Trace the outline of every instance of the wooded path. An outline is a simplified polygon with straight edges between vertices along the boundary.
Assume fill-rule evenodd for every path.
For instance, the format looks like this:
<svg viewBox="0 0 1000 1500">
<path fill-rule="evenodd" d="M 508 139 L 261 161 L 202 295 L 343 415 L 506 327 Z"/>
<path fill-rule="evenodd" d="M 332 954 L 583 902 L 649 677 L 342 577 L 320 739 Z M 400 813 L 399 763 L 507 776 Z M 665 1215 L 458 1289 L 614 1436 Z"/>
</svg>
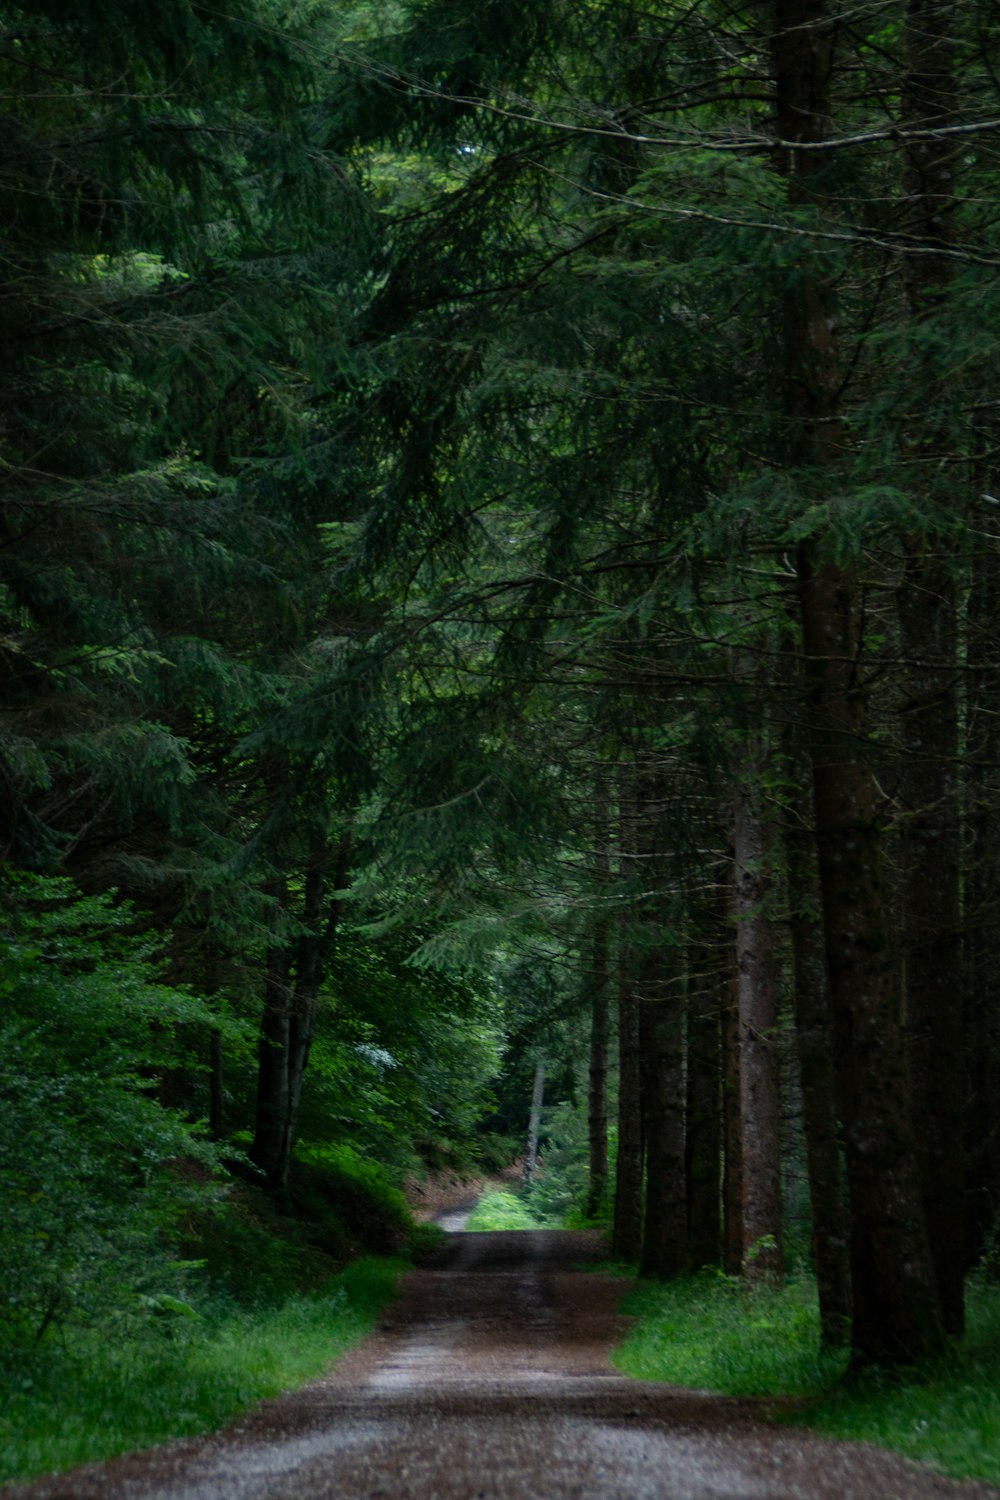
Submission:
<svg viewBox="0 0 1000 1500">
<path fill-rule="evenodd" d="M 608 1350 L 622 1334 L 621 1281 L 583 1267 L 600 1253 L 596 1239 L 586 1233 L 453 1233 L 432 1264 L 409 1274 L 377 1332 L 324 1378 L 258 1408 L 233 1427 L 210 1438 L 185 1441 L 4 1491 L 4 1500 L 333 1500 L 652 1500 L 872 1500 L 1000 1496 L 991 1486 L 952 1482 L 871 1447 L 826 1441 L 766 1423 L 767 1403 L 713 1396 L 620 1377 L 608 1363 Z"/>
</svg>

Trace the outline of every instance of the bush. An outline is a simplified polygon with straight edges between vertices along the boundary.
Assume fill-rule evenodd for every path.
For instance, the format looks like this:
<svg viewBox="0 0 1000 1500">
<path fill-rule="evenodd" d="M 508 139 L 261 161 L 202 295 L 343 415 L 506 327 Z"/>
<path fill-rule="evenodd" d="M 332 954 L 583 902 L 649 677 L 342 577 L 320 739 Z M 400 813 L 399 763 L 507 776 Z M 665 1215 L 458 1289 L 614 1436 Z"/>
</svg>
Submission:
<svg viewBox="0 0 1000 1500">
<path fill-rule="evenodd" d="M 81 897 L 68 881 L 7 874 L 4 884 L 7 910 L 0 961 L 0 1044 L 6 1067 L 0 1110 L 0 1333 L 11 1346 L 40 1341 L 54 1327 L 94 1320 L 112 1307 L 141 1319 L 151 1296 L 185 1295 L 186 1273 L 172 1248 L 181 1221 L 196 1205 L 218 1201 L 222 1174 L 216 1148 L 177 1112 L 161 1107 L 152 1093 L 183 1028 L 217 1021 L 202 1001 L 160 983 L 152 948 L 127 930 L 132 914 L 105 897 Z"/>
</svg>

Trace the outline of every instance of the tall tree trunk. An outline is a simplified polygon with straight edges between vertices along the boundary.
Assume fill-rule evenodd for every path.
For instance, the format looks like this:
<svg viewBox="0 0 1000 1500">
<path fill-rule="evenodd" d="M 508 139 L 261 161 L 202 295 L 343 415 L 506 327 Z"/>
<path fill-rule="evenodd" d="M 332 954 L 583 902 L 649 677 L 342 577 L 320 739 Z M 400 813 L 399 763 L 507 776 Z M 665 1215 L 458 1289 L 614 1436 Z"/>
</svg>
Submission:
<svg viewBox="0 0 1000 1500">
<path fill-rule="evenodd" d="M 763 769 L 761 748 L 754 744 L 745 757 L 734 799 L 734 892 L 739 1051 L 739 1084 L 742 1160 L 743 1277 L 751 1286 L 778 1279 L 783 1268 L 781 1200 L 780 1095 L 777 1037 L 777 990 L 770 916 L 767 909 L 771 878 L 759 787 Z"/>
<path fill-rule="evenodd" d="M 285 1117 L 283 1122 L 276 1173 L 277 1182 L 283 1187 L 288 1182 L 304 1077 L 315 1030 L 317 1009 L 324 968 L 324 908 L 327 850 L 325 840 L 313 851 L 305 878 L 302 922 L 305 929 L 299 939 L 295 969 L 295 980 L 290 1001 L 286 1060 L 287 1080 Z"/>
<path fill-rule="evenodd" d="M 960 1336 L 964 1323 L 963 1189 L 961 1175 L 963 1106 L 959 886 L 957 628 L 954 543 L 932 516 L 926 532 L 906 538 L 906 567 L 898 597 L 903 683 L 900 723 L 904 745 L 900 789 L 904 812 L 900 835 L 903 910 L 904 1004 L 922 1195 L 943 1312 L 949 1332 Z M 907 69 L 903 94 L 905 124 L 919 131 L 954 123 L 953 30 L 956 15 L 953 0 L 909 0 L 906 21 Z M 946 250 L 954 238 L 955 144 L 951 138 L 907 140 L 905 148 L 906 234 L 928 248 Z M 939 460 L 948 447 L 941 372 L 928 352 L 918 352 L 906 370 L 917 391 L 920 409 L 914 412 L 913 432 L 921 431 L 918 445 L 908 432 L 907 451 L 918 455 L 913 479 L 935 511 L 947 511 L 954 475 L 943 478 Z M 907 256 L 904 263 L 910 316 L 918 328 L 934 316 L 953 281 L 953 262 L 946 253 Z"/>
<path fill-rule="evenodd" d="M 258 1076 L 256 1102 L 255 1133 L 249 1156 L 267 1175 L 270 1180 L 276 1180 L 281 1156 L 281 1146 L 287 1109 L 287 1057 L 290 1018 L 291 962 L 288 949 L 277 930 L 265 957 L 264 997 L 258 1048 Z M 277 903 L 274 927 L 279 928 L 287 903 L 287 887 L 285 881 L 275 881 L 267 889 Z"/>
<path fill-rule="evenodd" d="M 728 972 L 725 983 L 725 995 L 722 1022 L 723 1066 L 723 1133 L 724 1155 L 723 1184 L 723 1268 L 728 1276 L 741 1276 L 744 1256 L 742 1166 L 742 1123 L 740 1077 L 740 1036 L 735 944 L 731 930 L 728 945 Z"/>
<path fill-rule="evenodd" d="M 821 1341 L 824 1348 L 840 1347 L 849 1339 L 851 1313 L 849 1224 L 841 1164 L 831 1026 L 821 924 L 818 915 L 818 885 L 812 824 L 813 812 L 811 798 L 801 795 L 786 824 L 786 837 L 796 1041 L 799 1069 L 812 1223 L 812 1242 L 820 1311 Z"/>
<path fill-rule="evenodd" d="M 619 1258 L 628 1261 L 637 1260 L 641 1252 L 642 1234 L 642 1210 L 643 1146 L 641 1100 L 641 1068 L 639 1002 L 634 986 L 629 947 L 623 942 L 620 947 L 618 1002 L 619 1098 L 615 1193 L 612 1238 L 613 1253 Z"/>
<path fill-rule="evenodd" d="M 640 1028 L 644 1058 L 644 1132 L 646 1144 L 646 1203 L 640 1266 L 642 1274 L 666 1278 L 681 1274 L 687 1264 L 687 1188 L 685 1142 L 684 1033 L 684 990 L 679 978 L 660 978 L 659 971 L 663 954 L 654 949 L 649 958 L 649 977 L 644 985 Z"/>
<path fill-rule="evenodd" d="M 639 1000 L 636 988 L 637 955 L 631 914 L 623 913 L 620 922 L 618 949 L 618 999 L 617 1003 L 619 1088 L 616 1176 L 611 1249 L 618 1258 L 628 1261 L 638 1260 L 642 1244 L 643 1156 Z M 630 774 L 623 770 L 621 779 L 619 844 L 622 873 L 630 876 L 634 862 L 636 813 L 634 784 Z"/>
<path fill-rule="evenodd" d="M 693 944 L 689 961 L 687 1003 L 687 1110 L 686 1143 L 688 1198 L 688 1269 L 720 1265 L 722 1229 L 721 1210 L 721 1170 L 722 1148 L 721 1111 L 721 1081 L 722 1065 L 721 1024 L 725 989 L 720 983 L 720 944 L 706 941 Z"/>
<path fill-rule="evenodd" d="M 1000 1218 L 1000 850 L 997 825 L 1000 814 L 1000 521 L 990 510 L 980 518 L 976 531 L 987 538 L 974 562 L 972 584 L 967 613 L 967 774 L 966 793 L 967 851 L 965 897 L 965 1027 L 967 1051 L 967 1140 L 965 1264 L 973 1268 L 991 1246 Z"/>
<path fill-rule="evenodd" d="M 593 918 L 591 956 L 587 981 L 589 989 L 590 1029 L 588 1109 L 588 1155 L 589 1173 L 586 1212 L 591 1218 L 597 1215 L 607 1195 L 608 1181 L 608 1058 L 610 1034 L 610 917 L 606 905 L 609 872 L 607 798 L 604 788 L 599 785 L 597 793 L 597 821 L 595 856 L 595 873 L 600 904 Z"/>
<path fill-rule="evenodd" d="M 854 1364 L 909 1362 L 941 1352 L 946 1346 L 938 1289 L 928 1246 L 908 1106 L 908 1092 L 895 986 L 896 966 L 887 927 L 873 774 L 863 755 L 870 738 L 866 696 L 858 667 L 863 638 L 857 568 L 835 558 L 821 535 L 803 542 L 798 557 L 798 590 L 811 711 L 810 738 L 826 954 L 852 1224 L 852 1347 Z M 810 271 L 807 261 L 785 303 L 787 396 L 790 444 L 818 491 L 835 489 L 840 479 L 837 403 L 840 378 L 833 293 L 819 266 Z M 775 0 L 773 44 L 778 132 L 783 141 L 819 142 L 829 131 L 833 28 L 824 0 Z M 790 202 L 823 211 L 823 191 L 815 179 L 818 153 L 792 149 L 784 153 Z"/>
<path fill-rule="evenodd" d="M 608 1182 L 608 1056 L 610 1035 L 609 980 L 609 923 L 602 913 L 595 919 L 590 976 L 590 1028 L 588 1118 L 588 1148 L 589 1170 L 587 1202 L 587 1213 L 591 1218 L 598 1213 L 607 1194 Z"/>
</svg>

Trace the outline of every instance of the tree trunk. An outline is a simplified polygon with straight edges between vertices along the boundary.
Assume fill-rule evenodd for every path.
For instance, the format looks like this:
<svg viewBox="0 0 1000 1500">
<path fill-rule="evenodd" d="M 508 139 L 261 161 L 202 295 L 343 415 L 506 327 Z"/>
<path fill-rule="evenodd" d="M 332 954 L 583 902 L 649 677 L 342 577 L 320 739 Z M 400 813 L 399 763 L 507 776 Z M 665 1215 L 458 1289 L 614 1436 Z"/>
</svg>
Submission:
<svg viewBox="0 0 1000 1500">
<path fill-rule="evenodd" d="M 965 893 L 965 1027 L 967 1051 L 967 1144 L 965 1265 L 971 1269 L 995 1243 L 993 1238 L 1000 1214 L 1000 921 L 1000 840 L 996 834 L 1000 807 L 1000 609 L 1000 520 L 990 511 L 978 519 L 977 532 L 988 538 L 975 560 L 967 614 L 967 759 L 969 767 L 966 786 L 967 866 Z"/>
<path fill-rule="evenodd" d="M 946 1342 L 919 1189 L 895 986 L 896 970 L 887 927 L 873 776 L 864 754 L 870 739 L 866 697 L 858 666 L 862 642 L 860 591 L 856 567 L 834 559 L 819 535 L 801 544 L 798 561 L 798 590 L 811 713 L 809 745 L 814 785 L 824 932 L 852 1224 L 852 1347 L 854 1364 L 908 1362 L 943 1352 Z M 806 466 L 807 481 L 828 492 L 839 484 L 838 363 L 833 292 L 820 267 L 810 270 L 807 260 L 785 303 L 786 379 L 791 454 Z M 834 30 L 823 0 L 776 0 L 773 42 L 778 134 L 783 141 L 819 141 L 828 133 Z M 813 180 L 818 154 L 792 149 L 785 154 L 791 204 L 823 211 L 823 195 Z"/>
<path fill-rule="evenodd" d="M 849 1340 L 851 1311 L 849 1225 L 841 1165 L 831 1027 L 821 925 L 812 903 L 818 903 L 818 886 L 813 835 L 811 799 L 802 795 L 786 826 L 794 1010 L 812 1222 L 812 1243 L 819 1301 L 822 1346 L 829 1349 L 844 1345 Z"/>
<path fill-rule="evenodd" d="M 304 1079 L 315 1031 L 319 999 L 328 957 L 336 938 L 340 907 L 336 892 L 346 879 L 350 860 L 350 841 L 344 836 L 337 846 L 333 870 L 334 894 L 327 895 L 330 849 L 325 837 L 316 839 L 305 873 L 300 934 L 293 961 L 287 945 L 274 944 L 268 953 L 258 1070 L 257 1127 L 250 1158 L 265 1171 L 271 1184 L 279 1188 L 287 1186 Z M 283 908 L 287 901 L 287 882 L 281 882 L 274 887 Z"/>
<path fill-rule="evenodd" d="M 644 1055 L 644 1132 L 646 1144 L 646 1193 L 640 1273 L 666 1279 L 681 1274 L 687 1263 L 687 1188 L 685 1148 L 684 1025 L 684 991 L 679 979 L 660 980 L 653 974 L 644 986 L 640 1028 Z M 650 961 L 659 966 L 663 957 L 654 950 Z"/>
<path fill-rule="evenodd" d="M 721 1207 L 721 1168 L 722 1146 L 721 1115 L 721 1077 L 722 1063 L 721 1030 L 723 995 L 719 976 L 720 956 L 718 947 L 707 942 L 693 945 L 689 963 L 687 1001 L 687 1117 L 686 1140 L 688 1199 L 688 1269 L 695 1270 L 720 1264 L 722 1232 Z"/>
<path fill-rule="evenodd" d="M 530 1108 L 526 1152 L 522 1175 L 523 1181 L 527 1183 L 531 1181 L 537 1168 L 539 1138 L 544 1096 L 545 1068 L 544 1062 L 540 1060 L 536 1063 L 534 1072 L 532 1096 Z"/>
<path fill-rule="evenodd" d="M 724 1148 L 723 1193 L 723 1266 L 727 1276 L 741 1276 L 744 1255 L 742 1169 L 742 1125 L 740 1091 L 740 1039 L 735 944 L 730 931 L 722 1031 L 723 1057 L 723 1126 Z"/>
<path fill-rule="evenodd" d="M 606 1197 L 608 1186 L 608 1056 L 610 1037 L 610 918 L 606 905 L 609 871 L 607 798 L 605 788 L 599 784 L 597 791 L 595 874 L 600 905 L 593 918 L 591 958 L 588 977 L 590 1020 L 589 1084 L 588 1099 L 588 1154 L 589 1170 L 586 1212 L 591 1219 L 599 1213 Z"/>
<path fill-rule="evenodd" d="M 734 843 L 734 903 L 736 919 L 736 962 L 739 1041 L 739 1088 L 742 1160 L 742 1275 L 750 1286 L 778 1280 L 783 1267 L 781 1201 L 780 1098 L 777 1040 L 777 992 L 771 924 L 767 906 L 771 883 L 759 788 L 764 759 L 758 746 L 753 746 L 745 758 L 735 796 Z"/>
<path fill-rule="evenodd" d="M 639 1017 L 639 1000 L 636 988 L 637 955 L 630 913 L 623 913 L 620 923 L 618 950 L 618 1002 L 617 1006 L 619 1073 L 618 1133 L 616 1157 L 616 1177 L 612 1235 L 612 1250 L 616 1257 L 630 1262 L 639 1260 L 642 1242 L 643 1154 Z M 631 874 L 631 865 L 634 861 L 636 808 L 633 782 L 627 772 L 623 771 L 621 781 L 619 846 L 622 874 Z"/>
<path fill-rule="evenodd" d="M 608 1185 L 608 1103 L 607 1088 L 610 1027 L 609 996 L 609 928 L 607 918 L 601 913 L 595 919 L 589 983 L 590 989 L 590 1033 L 588 1123 L 589 1180 L 586 1211 L 589 1217 L 597 1216 L 606 1196 Z"/>
<path fill-rule="evenodd" d="M 290 1017 L 291 965 L 288 950 L 277 933 L 265 957 L 264 999 L 258 1047 L 258 1080 L 257 1084 L 255 1134 L 249 1154 L 253 1162 L 274 1182 L 280 1169 L 281 1147 L 287 1108 L 287 1057 Z M 277 881 L 268 889 L 277 901 L 276 927 L 280 924 L 287 901 L 287 888 L 284 881 Z"/>
<path fill-rule="evenodd" d="M 898 596 L 903 683 L 900 719 L 904 752 L 899 790 L 904 812 L 900 836 L 903 914 L 904 1006 L 922 1196 L 946 1327 L 961 1336 L 964 1323 L 963 1191 L 961 1174 L 963 1106 L 959 888 L 957 626 L 954 543 L 932 520 L 926 532 L 906 539 L 906 568 Z M 903 95 L 906 125 L 921 130 L 954 123 L 952 62 L 953 0 L 909 0 L 906 23 L 907 71 Z M 946 248 L 954 239 L 955 145 L 951 138 L 908 140 L 905 147 L 906 234 L 929 248 Z M 931 355 L 919 351 L 906 370 L 918 393 L 919 407 L 907 449 L 919 455 L 914 480 L 935 509 L 948 510 L 953 474 L 943 479 L 938 458 L 948 447 L 941 373 Z M 918 326 L 932 318 L 951 285 L 954 265 L 948 255 L 928 253 L 904 258 L 910 316 Z"/>
<path fill-rule="evenodd" d="M 624 945 L 620 961 L 618 1005 L 619 1087 L 618 1136 L 616 1158 L 616 1180 L 612 1240 L 612 1250 L 617 1258 L 628 1261 L 639 1260 L 642 1240 L 642 1196 L 643 1148 L 641 1106 L 641 1076 L 639 1022 L 639 1005 L 629 967 L 630 954 Z"/>
</svg>

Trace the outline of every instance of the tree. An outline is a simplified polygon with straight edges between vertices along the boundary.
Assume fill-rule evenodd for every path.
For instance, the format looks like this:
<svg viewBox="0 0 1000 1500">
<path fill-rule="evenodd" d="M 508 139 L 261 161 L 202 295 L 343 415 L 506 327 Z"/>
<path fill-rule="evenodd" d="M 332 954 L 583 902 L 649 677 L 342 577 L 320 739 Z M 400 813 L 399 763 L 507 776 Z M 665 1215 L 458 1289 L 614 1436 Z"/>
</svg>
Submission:
<svg viewBox="0 0 1000 1500">
<path fill-rule="evenodd" d="M 871 734 L 864 683 L 857 672 L 862 630 L 857 565 L 836 560 L 821 529 L 799 546 L 798 580 L 803 646 L 808 675 L 812 763 L 826 952 L 852 1217 L 852 1351 L 857 1362 L 911 1361 L 943 1349 L 943 1327 L 917 1182 L 914 1138 L 909 1113 L 902 1038 L 896 1018 L 895 971 L 889 938 L 872 768 L 861 756 Z M 837 400 L 839 372 L 833 287 L 817 263 L 811 264 L 785 299 L 786 379 L 790 460 L 802 466 L 803 481 L 814 494 L 843 483 Z M 807 150 L 829 134 L 834 31 L 824 0 L 777 0 L 772 28 L 778 138 L 786 143 L 789 204 L 824 210 L 821 158 Z"/>
</svg>

